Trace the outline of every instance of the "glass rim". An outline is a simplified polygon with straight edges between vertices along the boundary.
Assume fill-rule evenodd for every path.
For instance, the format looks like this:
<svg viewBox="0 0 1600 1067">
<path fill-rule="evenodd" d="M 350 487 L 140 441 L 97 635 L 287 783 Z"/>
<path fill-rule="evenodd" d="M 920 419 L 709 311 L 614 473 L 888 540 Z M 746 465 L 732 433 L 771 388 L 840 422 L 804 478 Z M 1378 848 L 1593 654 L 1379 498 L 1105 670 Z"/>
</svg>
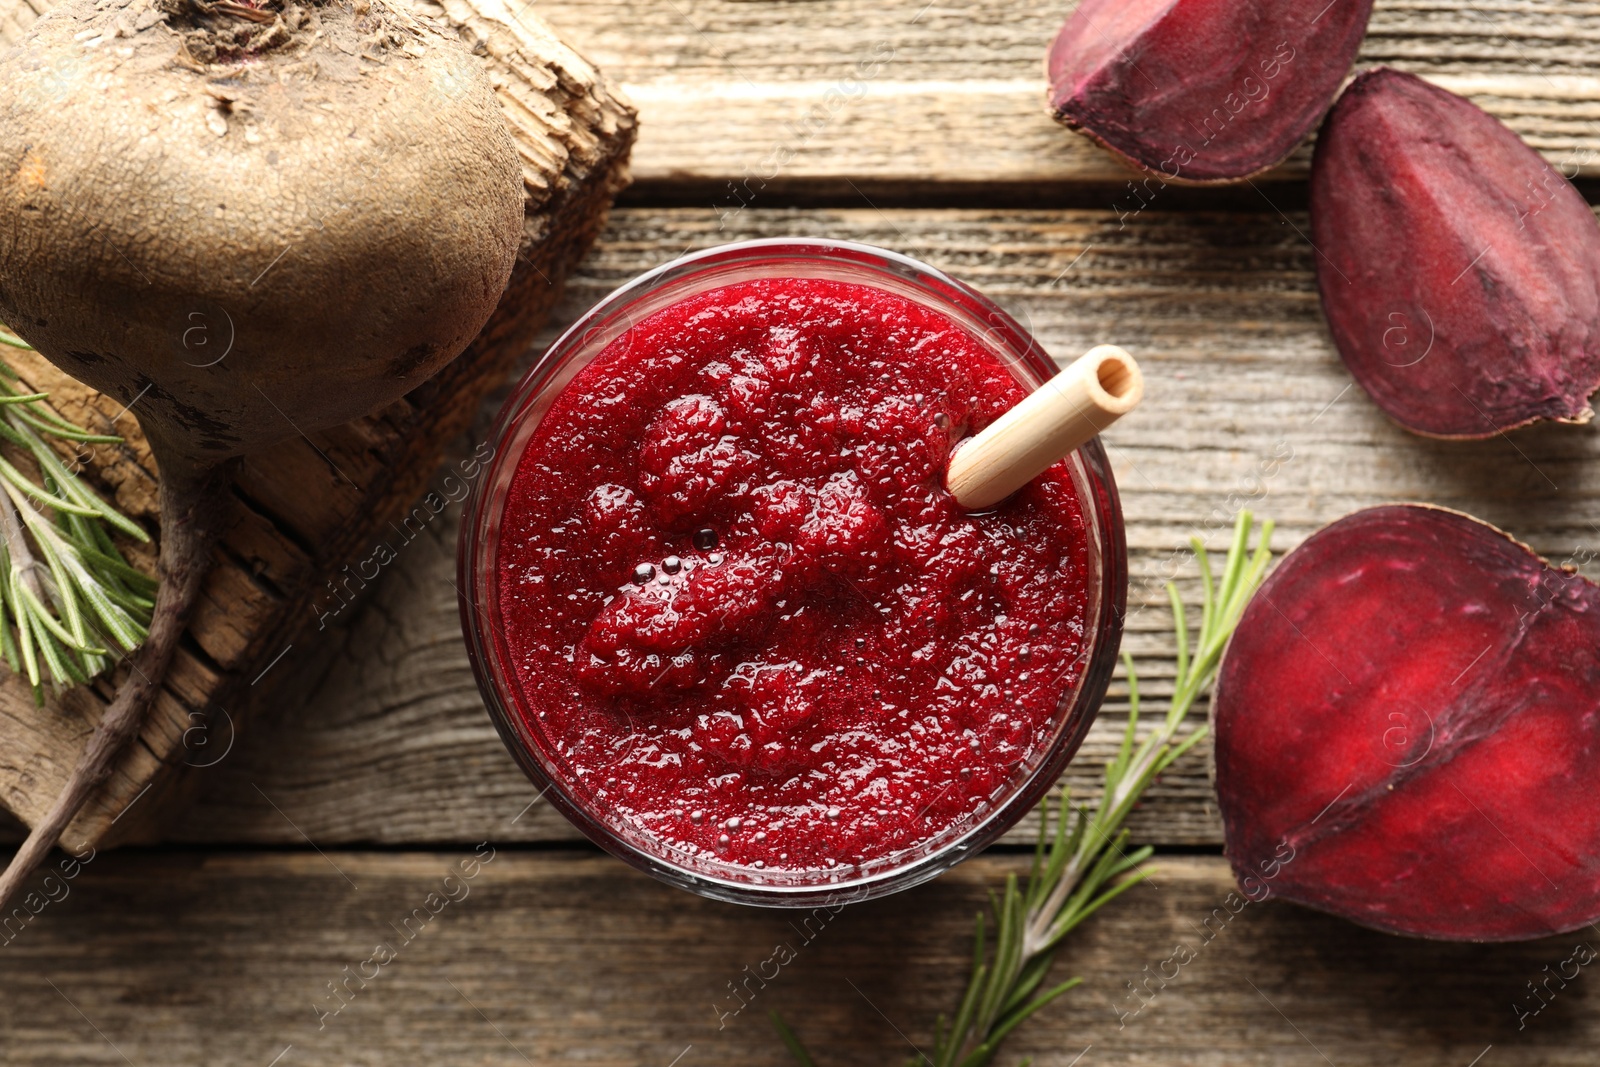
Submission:
<svg viewBox="0 0 1600 1067">
<path fill-rule="evenodd" d="M 958 823 L 908 850 L 916 855 L 864 872 L 855 864 L 837 879 L 787 883 L 723 877 L 665 857 L 666 847 L 646 851 L 603 819 L 535 752 L 540 747 L 523 718 L 514 677 L 506 670 L 497 629 L 497 551 L 507 468 L 513 473 L 543 412 L 530 422 L 530 410 L 544 400 L 545 407 L 588 362 L 568 368 L 588 343 L 590 360 L 611 340 L 605 334 L 617 315 L 649 295 L 709 271 L 739 269 L 774 260 L 823 266 L 834 263 L 885 275 L 924 292 L 921 298 L 971 330 L 954 311 L 980 311 L 997 336 L 986 344 L 1030 392 L 1056 371 L 1056 364 L 1035 338 L 995 303 L 971 287 L 912 257 L 863 243 L 822 238 L 778 237 L 729 243 L 689 253 L 637 275 L 594 304 L 561 333 L 522 375 L 496 416 L 488 438 L 495 446 L 464 507 L 458 552 L 460 611 L 469 660 L 486 708 L 504 744 L 540 793 L 590 840 L 632 866 L 669 883 L 707 897 L 746 904 L 801 908 L 880 897 L 930 879 L 999 838 L 1043 798 L 1083 742 L 1109 686 L 1121 637 L 1127 590 L 1126 544 L 1119 497 L 1103 446 L 1097 437 L 1069 457 L 1090 536 L 1091 589 L 1099 600 L 1084 617 L 1086 664 L 1076 685 L 1058 697 L 1056 732 L 1047 746 L 1012 772 L 1022 779 L 964 824 Z"/>
</svg>

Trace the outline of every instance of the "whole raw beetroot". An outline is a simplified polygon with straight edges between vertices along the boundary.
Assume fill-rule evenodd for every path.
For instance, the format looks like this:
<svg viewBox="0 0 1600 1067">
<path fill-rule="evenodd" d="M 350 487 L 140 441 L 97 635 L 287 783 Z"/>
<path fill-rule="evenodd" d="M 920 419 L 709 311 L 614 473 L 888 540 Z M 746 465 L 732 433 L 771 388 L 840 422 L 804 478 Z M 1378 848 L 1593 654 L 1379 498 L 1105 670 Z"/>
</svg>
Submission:
<svg viewBox="0 0 1600 1067">
<path fill-rule="evenodd" d="M 63 789 L 0 876 L 0 905 L 19 891 L 141 728 L 177 648 L 231 509 L 233 467 L 275 441 L 336 426 L 397 401 L 459 355 L 493 312 L 516 260 L 525 214 L 520 159 L 490 77 L 455 31 L 417 15 L 404 0 L 220 3 L 192 0 L 70 0 L 42 15 L 0 60 L 0 317 L 61 370 L 125 403 L 149 442 L 160 473 L 160 584 L 150 628 Z M 229 340 L 222 356 L 197 358 L 190 340 L 208 324 Z"/>
<path fill-rule="evenodd" d="M 1402 504 L 1360 511 L 1318 532 L 1284 560 L 1248 606 L 1222 663 L 1213 701 L 1218 795 L 1230 861 L 1241 884 L 1258 898 L 1264 881 L 1275 894 L 1388 932 L 1444 939 L 1489 941 L 1527 939 L 1577 929 L 1600 918 L 1600 625 L 1600 587 L 1550 565 L 1490 525 L 1444 509 Z"/>
<path fill-rule="evenodd" d="M 1238 181 L 1277 164 L 1309 133 L 1331 103 L 1358 50 L 1370 16 L 1371 0 L 1333 0 L 1324 4 L 1284 0 L 1082 0 L 1055 39 L 1046 59 L 1051 105 L 1058 121 L 1084 132 L 1138 166 L 1177 183 Z"/>
<path fill-rule="evenodd" d="M 1507 128 L 1470 102 L 1408 74 L 1379 68 L 1359 76 L 1342 96 L 1321 131 L 1314 161 L 1310 205 L 1320 293 L 1335 343 L 1351 373 L 1384 412 L 1409 431 L 1435 437 L 1480 438 L 1541 419 L 1584 422 L 1593 415 L 1587 399 L 1600 383 L 1600 226 L 1584 200 L 1565 178 Z"/>
</svg>

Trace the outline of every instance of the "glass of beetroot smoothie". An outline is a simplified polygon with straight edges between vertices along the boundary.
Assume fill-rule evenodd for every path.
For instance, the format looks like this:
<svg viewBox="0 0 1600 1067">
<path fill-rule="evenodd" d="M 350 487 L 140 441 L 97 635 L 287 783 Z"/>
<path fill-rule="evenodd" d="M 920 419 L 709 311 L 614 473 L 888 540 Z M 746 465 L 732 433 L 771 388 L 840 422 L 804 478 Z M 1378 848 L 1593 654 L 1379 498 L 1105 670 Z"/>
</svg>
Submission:
<svg viewBox="0 0 1600 1067">
<path fill-rule="evenodd" d="M 866 245 L 799 239 L 747 242 L 699 252 L 642 275 L 601 302 L 563 335 L 524 378 L 497 418 L 494 454 L 468 505 L 460 556 L 464 627 L 478 683 L 502 738 L 543 795 L 598 844 L 656 877 L 707 896 L 753 904 L 811 906 L 883 895 L 929 879 L 999 837 L 1047 792 L 1086 734 L 1113 672 L 1126 596 L 1126 549 L 1117 494 L 1102 447 L 1095 440 L 986 513 L 964 512 L 943 487 L 951 447 L 990 423 L 1056 370 L 1046 353 L 1005 313 L 968 287 L 917 261 Z"/>
</svg>

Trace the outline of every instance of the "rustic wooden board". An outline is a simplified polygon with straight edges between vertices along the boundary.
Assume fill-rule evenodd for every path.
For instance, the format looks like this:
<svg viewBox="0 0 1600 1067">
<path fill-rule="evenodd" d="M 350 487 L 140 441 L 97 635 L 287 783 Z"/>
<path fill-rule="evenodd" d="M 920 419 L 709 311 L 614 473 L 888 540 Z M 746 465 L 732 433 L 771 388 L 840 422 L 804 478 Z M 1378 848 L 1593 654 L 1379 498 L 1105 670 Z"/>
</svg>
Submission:
<svg viewBox="0 0 1600 1067">
<path fill-rule="evenodd" d="M 1241 505 L 1278 519 L 1280 550 L 1357 507 L 1398 500 L 1425 500 L 1461 509 L 1497 523 L 1550 557 L 1600 577 L 1593 553 L 1600 542 L 1600 430 L 1552 425 L 1478 443 L 1425 442 L 1393 427 L 1355 387 L 1331 347 L 1318 307 L 1303 216 L 1146 213 L 1124 224 L 1105 212 L 749 211 L 729 233 L 705 210 L 618 210 L 595 251 L 572 278 L 556 322 L 565 322 L 625 279 L 685 249 L 730 238 L 799 234 L 843 236 L 895 248 L 957 273 L 1013 312 L 1058 356 L 1070 357 L 1103 340 L 1123 343 L 1140 359 L 1148 379 L 1146 404 L 1107 435 L 1127 518 L 1133 573 L 1127 647 L 1141 666 L 1147 700 L 1169 694 L 1173 648 L 1163 582 L 1176 573 L 1190 603 L 1198 603 L 1196 573 L 1184 549 L 1191 534 L 1221 546 Z M 248 739 L 212 771 L 208 797 L 174 833 L 187 841 L 303 843 L 301 830 L 319 843 L 476 841 L 491 831 L 495 811 L 532 791 L 489 725 L 468 667 L 458 632 L 453 523 L 440 522 L 408 550 L 366 610 L 340 618 L 354 624 L 314 650 L 294 699 L 286 696 L 273 726 Z M 1132 822 L 1136 840 L 1188 846 L 1221 844 L 1204 745 L 1169 771 Z M 1067 777 L 1075 793 L 1090 796 L 1125 722 L 1120 683 Z M 559 815 L 539 809 L 507 833 L 506 840 L 572 839 L 574 831 Z"/>
<path fill-rule="evenodd" d="M 690 186 L 678 196 L 733 212 L 744 202 L 770 205 L 772 196 L 830 194 L 849 202 L 960 186 L 976 196 L 1083 196 L 1085 182 L 1099 187 L 1092 204 L 1112 203 L 1130 175 L 1110 155 L 1052 122 L 1044 104 L 1043 55 L 1072 2 L 1019 4 L 1009 0 L 816 0 L 801 4 L 711 0 L 541 0 L 539 10 L 624 85 L 641 112 L 642 131 L 634 162 L 641 197 Z M 1593 0 L 1378 0 L 1358 65 L 1391 64 L 1426 76 L 1491 110 L 1555 161 L 1600 174 L 1600 5 Z M 1302 148 L 1269 181 L 1304 177 L 1310 153 Z"/>
<path fill-rule="evenodd" d="M 889 901 L 850 906 L 837 914 L 749 909 L 692 898 L 594 854 L 514 851 L 488 843 L 473 878 L 445 880 L 477 845 L 433 852 L 153 853 L 99 856 L 0 951 L 0 1023 L 9 1064 L 162 1064 L 168 1067 L 574 1063 L 603 1067 L 778 1067 L 789 1063 L 764 1014 L 777 1008 L 808 1038 L 823 1067 L 898 1064 L 927 1042 L 934 1013 L 953 1009 L 970 949 L 971 918 L 994 883 L 1023 866 L 1021 857 L 980 857 L 935 883 Z M 1591 1064 L 1600 1028 L 1592 979 L 1573 981 L 1519 1033 L 1513 1005 L 1528 1003 L 1526 983 L 1568 958 L 1579 936 L 1506 946 L 1457 945 L 1387 938 L 1275 901 L 1242 904 L 1217 858 L 1164 858 L 1151 885 L 1138 888 L 1080 930 L 1057 971 L 1087 980 L 1019 1031 L 1000 1063 L 1031 1056 L 1039 1067 L 1109 1065 L 1454 1067 Z M 1140 1007 L 1127 984 L 1148 982 L 1154 999 Z M 1167 962 L 1181 944 L 1195 957 L 1180 969 Z M 770 961 L 781 944 L 795 953 L 784 967 Z M 743 1010 L 731 992 L 751 974 Z M 503 827 L 516 808 L 495 811 Z"/>
<path fill-rule="evenodd" d="M 164 813 L 190 799 L 195 779 L 178 772 L 212 760 L 214 727 L 230 734 L 245 721 L 242 702 L 292 644 L 315 627 L 331 596 L 324 580 L 343 565 L 368 555 L 374 538 L 412 511 L 445 446 L 469 424 L 486 392 L 500 384 L 558 299 L 561 279 L 594 239 L 614 193 L 626 183 L 626 161 L 634 129 L 633 113 L 592 65 L 560 43 L 533 15 L 518 22 L 498 0 L 445 0 L 448 19 L 484 58 L 523 158 L 527 214 L 515 269 L 497 313 L 465 353 L 441 374 L 383 412 L 311 438 L 297 437 L 247 462 L 235 485 L 234 514 L 183 645 L 139 739 L 64 836 L 70 844 L 147 838 Z M 52 698 L 40 709 L 18 676 L 0 676 L 0 805 L 29 823 L 43 814 L 63 785 L 111 693 L 108 680 Z M 96 432 L 126 434 L 125 446 L 100 448 L 86 461 L 91 473 L 124 509 L 156 533 L 156 469 L 135 423 L 138 397 L 104 397 L 62 375 L 41 358 L 30 353 L 6 357 L 67 414 Z M 50 5 L 40 0 L 0 0 L 0 47 Z M 440 11 L 419 2 L 419 12 L 438 18 Z"/>
</svg>

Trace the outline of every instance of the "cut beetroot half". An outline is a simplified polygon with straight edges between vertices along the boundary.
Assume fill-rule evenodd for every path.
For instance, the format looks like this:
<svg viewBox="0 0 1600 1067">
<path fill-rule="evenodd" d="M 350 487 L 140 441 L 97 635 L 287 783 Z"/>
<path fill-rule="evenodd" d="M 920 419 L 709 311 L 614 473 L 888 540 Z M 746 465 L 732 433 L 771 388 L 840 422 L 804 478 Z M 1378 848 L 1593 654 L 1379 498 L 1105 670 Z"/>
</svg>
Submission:
<svg viewBox="0 0 1600 1067">
<path fill-rule="evenodd" d="M 1360 511 L 1319 531 L 1285 559 L 1248 606 L 1222 663 L 1213 703 L 1217 785 L 1229 859 L 1242 888 L 1256 900 L 1273 894 L 1392 933 L 1452 940 L 1522 940 L 1574 930 L 1600 919 L 1600 587 L 1545 562 L 1492 526 L 1455 512 L 1415 504 Z"/>
<path fill-rule="evenodd" d="M 1139 167 L 1181 184 L 1238 181 L 1277 164 L 1311 131 L 1331 103 L 1358 50 L 1370 16 L 1371 0 L 1334 0 L 1324 3 L 1278 0 L 1083 0 L 1057 35 L 1046 59 L 1051 103 L 1057 121 L 1084 132 Z"/>
<path fill-rule="evenodd" d="M 1600 224 L 1573 185 L 1505 126 L 1467 100 L 1401 72 L 1381 68 L 1360 75 L 1340 98 L 1318 137 L 1309 204 L 1322 302 L 1336 346 L 1353 375 L 1378 406 L 1403 427 L 1421 435 L 1478 439 L 1541 419 L 1585 422 L 1593 415 L 1587 400 L 1600 384 Z"/>
</svg>

